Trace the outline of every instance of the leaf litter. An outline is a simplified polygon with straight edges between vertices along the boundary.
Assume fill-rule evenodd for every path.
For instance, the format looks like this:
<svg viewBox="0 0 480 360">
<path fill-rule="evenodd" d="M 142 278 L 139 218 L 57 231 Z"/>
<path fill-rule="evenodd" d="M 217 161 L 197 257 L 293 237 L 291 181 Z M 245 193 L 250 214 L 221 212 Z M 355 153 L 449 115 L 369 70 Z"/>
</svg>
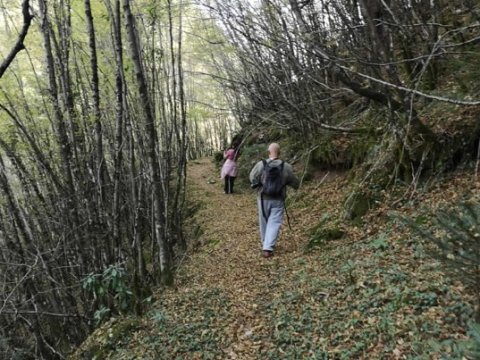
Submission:
<svg viewBox="0 0 480 360">
<path fill-rule="evenodd" d="M 220 184 L 209 180 L 215 177 L 215 169 L 209 158 L 189 164 L 189 199 L 197 204 L 197 211 L 187 222 L 187 229 L 197 229 L 198 238 L 191 241 L 187 257 L 179 264 L 175 288 L 157 290 L 151 311 L 142 318 L 114 319 L 96 330 L 71 358 L 142 359 L 429 359 L 453 358 L 456 345 L 467 338 L 466 327 L 474 312 L 473 292 L 443 274 L 438 263 L 427 256 L 429 245 L 414 237 L 387 214 L 393 209 L 407 216 L 416 216 L 420 208 L 432 210 L 480 194 L 469 173 L 457 173 L 435 185 L 430 191 L 400 205 L 394 194 L 386 194 L 381 206 L 370 211 L 362 220 L 362 225 L 353 225 L 342 220 L 342 201 L 351 189 L 345 177 L 337 177 L 318 186 L 315 182 L 306 185 L 288 201 L 292 226 L 291 230 L 284 224 L 274 258 L 261 259 L 255 196 L 252 191 L 245 189 L 234 195 L 223 195 Z M 343 237 L 308 247 L 312 231 L 321 222 L 324 227 L 333 225 L 342 229 Z M 134 322 L 124 334 L 112 338 L 110 330 L 126 322 Z"/>
</svg>

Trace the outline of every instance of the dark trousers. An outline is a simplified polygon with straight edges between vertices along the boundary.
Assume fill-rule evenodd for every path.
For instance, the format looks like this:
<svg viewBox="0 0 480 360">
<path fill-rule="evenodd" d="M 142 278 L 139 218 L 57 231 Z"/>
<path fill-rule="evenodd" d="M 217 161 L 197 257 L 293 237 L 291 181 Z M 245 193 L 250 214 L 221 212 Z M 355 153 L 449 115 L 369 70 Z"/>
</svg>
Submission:
<svg viewBox="0 0 480 360">
<path fill-rule="evenodd" d="M 233 193 L 233 189 L 234 185 L 235 177 L 230 176 L 226 175 L 224 179 L 225 181 L 224 190 L 226 194 L 229 194 Z"/>
</svg>

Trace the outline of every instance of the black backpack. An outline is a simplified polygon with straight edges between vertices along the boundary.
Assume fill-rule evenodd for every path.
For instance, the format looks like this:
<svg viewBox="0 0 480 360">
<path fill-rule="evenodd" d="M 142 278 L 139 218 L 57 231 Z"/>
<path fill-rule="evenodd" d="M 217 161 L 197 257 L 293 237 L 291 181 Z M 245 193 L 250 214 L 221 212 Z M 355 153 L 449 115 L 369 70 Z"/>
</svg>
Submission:
<svg viewBox="0 0 480 360">
<path fill-rule="evenodd" d="M 264 166 L 261 177 L 262 191 L 262 195 L 266 195 L 270 197 L 281 197 L 283 189 L 285 186 L 283 178 L 283 172 L 284 164 L 283 160 L 279 165 L 274 166 L 271 161 L 267 163 L 267 160 L 262 160 Z"/>
</svg>

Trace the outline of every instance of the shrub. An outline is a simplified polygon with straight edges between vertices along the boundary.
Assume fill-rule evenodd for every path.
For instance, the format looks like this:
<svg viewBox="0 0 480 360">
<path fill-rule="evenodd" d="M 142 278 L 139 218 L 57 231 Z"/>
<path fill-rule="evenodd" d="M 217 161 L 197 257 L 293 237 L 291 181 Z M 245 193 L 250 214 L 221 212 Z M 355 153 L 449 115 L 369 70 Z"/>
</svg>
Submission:
<svg viewBox="0 0 480 360">
<path fill-rule="evenodd" d="M 115 265 L 111 265 L 100 274 L 96 274 L 92 273 L 82 280 L 82 287 L 93 295 L 96 305 L 94 316 L 97 325 L 109 318 L 111 314 L 116 312 L 125 313 L 133 306 L 133 293 L 130 288 L 126 271 L 122 268 Z"/>
</svg>

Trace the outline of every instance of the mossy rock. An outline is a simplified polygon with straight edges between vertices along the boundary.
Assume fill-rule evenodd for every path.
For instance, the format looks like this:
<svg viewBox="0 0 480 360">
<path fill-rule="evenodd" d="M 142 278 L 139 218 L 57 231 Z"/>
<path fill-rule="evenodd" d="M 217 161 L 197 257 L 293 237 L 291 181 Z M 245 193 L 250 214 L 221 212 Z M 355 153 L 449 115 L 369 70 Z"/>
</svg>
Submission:
<svg viewBox="0 0 480 360">
<path fill-rule="evenodd" d="M 350 195 L 347 199 L 345 203 L 346 212 L 345 217 L 351 220 L 354 220 L 360 218 L 366 214 L 370 210 L 371 206 L 371 202 L 369 196 L 364 192 L 355 192 Z"/>
<path fill-rule="evenodd" d="M 326 227 L 322 227 L 323 223 L 321 222 L 313 228 L 312 228 L 311 232 L 311 236 L 305 248 L 306 251 L 310 250 L 317 247 L 324 245 L 325 243 L 329 241 L 341 239 L 345 234 L 344 230 L 339 227 L 335 225 L 331 225 Z"/>
<path fill-rule="evenodd" d="M 67 358 L 70 360 L 103 359 L 107 358 L 110 352 L 120 347 L 125 340 L 135 331 L 142 328 L 142 322 L 137 318 L 124 318 L 119 320 L 113 319 L 109 321 L 97 330 L 77 349 L 75 353 Z"/>
</svg>

